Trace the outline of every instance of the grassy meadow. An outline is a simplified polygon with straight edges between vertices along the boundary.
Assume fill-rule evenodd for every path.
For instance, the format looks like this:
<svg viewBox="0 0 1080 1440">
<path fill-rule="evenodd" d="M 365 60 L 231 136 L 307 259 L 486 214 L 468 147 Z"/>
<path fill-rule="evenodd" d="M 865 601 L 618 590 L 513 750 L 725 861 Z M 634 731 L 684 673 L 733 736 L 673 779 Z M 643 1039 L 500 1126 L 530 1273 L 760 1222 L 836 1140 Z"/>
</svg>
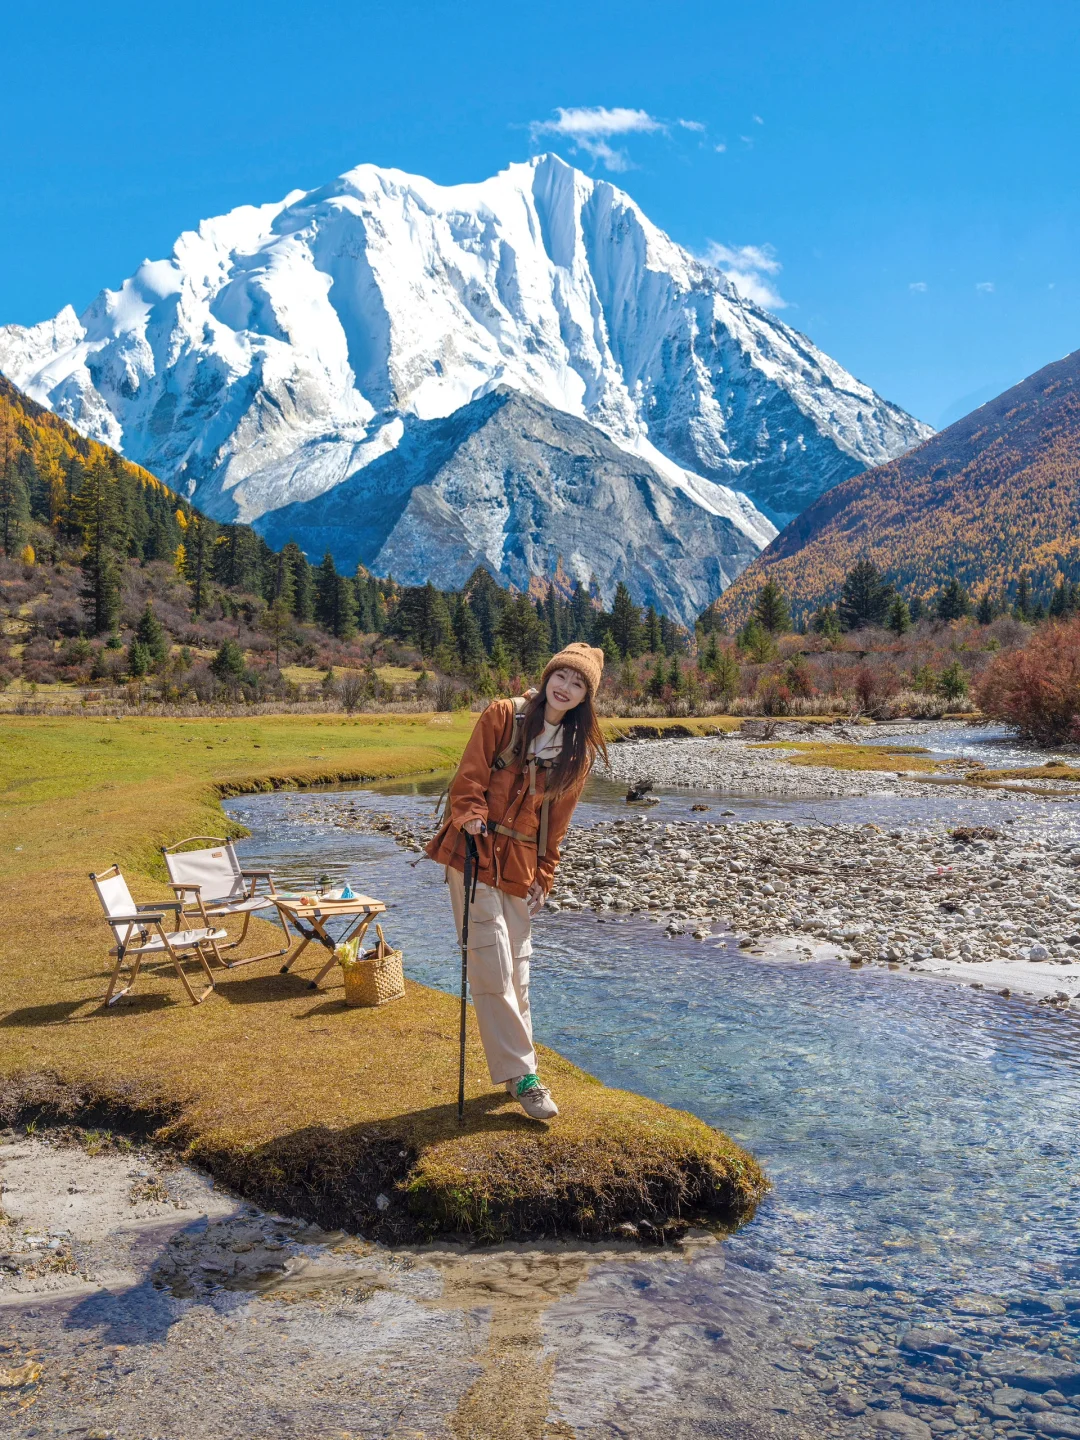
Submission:
<svg viewBox="0 0 1080 1440">
<path fill-rule="evenodd" d="M 691 1212 L 727 1220 L 747 1212 L 764 1190 L 764 1177 L 751 1157 L 701 1121 L 630 1093 L 611 1090 L 548 1050 L 542 1061 L 563 1113 L 550 1129 L 531 1121 L 490 1083 L 470 1012 L 467 1124 L 456 1124 L 457 1001 L 451 996 L 409 982 L 405 999 L 378 1010 L 347 1009 L 336 976 L 316 995 L 306 983 L 318 959 L 283 977 L 274 959 L 218 975 L 217 990 L 198 1008 L 189 1004 L 171 967 L 141 977 L 134 994 L 104 1010 L 111 941 L 87 874 L 119 862 L 138 902 L 167 897 L 160 846 L 192 834 L 221 835 L 230 828 L 218 802 L 223 794 L 337 781 L 389 778 L 447 768 L 456 762 L 475 717 L 459 715 L 276 716 L 247 719 L 4 717 L 0 723 L 0 1080 L 7 1115 L 66 1117 L 120 1128 L 137 1122 L 246 1194 L 315 1219 L 400 1236 L 460 1230 L 486 1237 L 564 1232 L 601 1235 L 623 1218 Z M 276 948 L 266 923 L 254 921 L 246 953 Z M 375 1206 L 380 1193 L 392 1197 L 389 1210 Z"/>
</svg>

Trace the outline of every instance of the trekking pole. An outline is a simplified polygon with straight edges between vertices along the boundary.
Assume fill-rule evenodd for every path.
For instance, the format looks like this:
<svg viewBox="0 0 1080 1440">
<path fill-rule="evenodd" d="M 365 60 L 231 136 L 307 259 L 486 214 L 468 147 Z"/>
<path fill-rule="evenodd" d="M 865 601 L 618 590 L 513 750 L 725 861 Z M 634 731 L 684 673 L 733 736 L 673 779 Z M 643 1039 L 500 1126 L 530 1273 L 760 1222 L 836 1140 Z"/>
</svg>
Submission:
<svg viewBox="0 0 1080 1440">
<path fill-rule="evenodd" d="M 461 981 L 460 1004 L 458 1122 L 464 1124 L 465 1076 L 467 956 L 470 906 L 475 892 L 478 877 L 479 859 L 475 838 L 465 831 L 464 892 L 461 937 Z"/>
</svg>

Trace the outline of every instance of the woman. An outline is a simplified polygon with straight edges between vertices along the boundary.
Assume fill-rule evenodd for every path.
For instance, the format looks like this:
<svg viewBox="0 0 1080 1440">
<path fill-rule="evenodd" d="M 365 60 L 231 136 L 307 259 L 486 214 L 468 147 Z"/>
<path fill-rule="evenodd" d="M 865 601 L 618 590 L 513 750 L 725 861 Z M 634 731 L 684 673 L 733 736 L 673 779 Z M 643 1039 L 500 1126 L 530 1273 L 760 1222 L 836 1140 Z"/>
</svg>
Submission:
<svg viewBox="0 0 1080 1440">
<path fill-rule="evenodd" d="M 532 918 L 545 903 L 560 856 L 559 847 L 597 751 L 607 752 L 592 704 L 604 664 L 603 650 L 575 642 L 553 657 L 544 672 L 539 690 L 525 701 L 499 700 L 489 705 L 476 723 L 449 791 L 448 819 L 426 849 L 429 857 L 444 865 L 460 942 L 464 902 L 464 832 L 475 837 L 479 855 L 479 878 L 469 912 L 468 974 L 476 1016 L 493 1084 L 504 1084 L 529 1116 L 549 1121 L 559 1111 L 537 1074 L 528 992 Z"/>
</svg>

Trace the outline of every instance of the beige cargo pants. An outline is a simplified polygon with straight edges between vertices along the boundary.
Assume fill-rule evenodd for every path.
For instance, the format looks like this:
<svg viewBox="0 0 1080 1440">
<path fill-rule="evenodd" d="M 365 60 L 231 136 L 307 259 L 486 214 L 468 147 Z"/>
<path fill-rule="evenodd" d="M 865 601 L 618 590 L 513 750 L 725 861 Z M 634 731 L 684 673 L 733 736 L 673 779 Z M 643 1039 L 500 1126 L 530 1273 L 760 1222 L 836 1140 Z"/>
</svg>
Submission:
<svg viewBox="0 0 1080 1440">
<path fill-rule="evenodd" d="M 532 951 L 531 920 L 526 901 L 479 882 L 469 911 L 468 982 L 492 1081 L 495 1085 L 536 1071 L 529 1000 L 530 960 Z M 464 898 L 463 875 L 447 866 L 446 875 L 460 945 Z"/>
</svg>

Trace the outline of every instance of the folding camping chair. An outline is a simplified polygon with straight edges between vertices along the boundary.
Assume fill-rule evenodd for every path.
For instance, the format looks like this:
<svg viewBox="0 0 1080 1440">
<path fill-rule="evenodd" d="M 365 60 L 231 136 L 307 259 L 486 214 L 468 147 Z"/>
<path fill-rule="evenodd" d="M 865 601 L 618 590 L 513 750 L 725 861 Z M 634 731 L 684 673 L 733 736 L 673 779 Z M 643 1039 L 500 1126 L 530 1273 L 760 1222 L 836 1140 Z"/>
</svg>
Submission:
<svg viewBox="0 0 1080 1440">
<path fill-rule="evenodd" d="M 218 948 L 225 951 L 237 948 L 245 941 L 252 912 L 275 908 L 275 917 L 283 930 L 284 944 L 281 949 L 223 964 L 232 968 L 287 954 L 292 942 L 285 922 L 274 906 L 275 887 L 271 872 L 264 870 L 242 870 L 231 840 L 201 836 L 186 839 L 164 848 L 162 853 L 173 887 L 179 898 L 195 894 L 207 923 L 211 920 L 243 914 L 243 924 L 239 938 Z M 186 850 L 182 847 L 201 843 L 205 848 Z M 259 892 L 259 881 L 264 881 L 269 889 Z"/>
<path fill-rule="evenodd" d="M 199 1004 L 215 987 L 207 959 L 207 949 L 222 963 L 216 951 L 216 940 L 226 937 L 226 932 L 208 927 L 167 931 L 163 928 L 164 912 L 173 911 L 178 925 L 183 912 L 182 901 L 136 905 L 117 865 L 99 874 L 91 873 L 90 877 L 117 942 L 110 952 L 116 959 L 105 1000 L 107 1007 L 133 989 L 144 960 L 161 959 L 171 962 L 193 1004 Z M 200 995 L 196 995 L 180 962 L 190 956 L 197 956 L 209 983 Z M 116 987 L 125 959 L 132 961 L 128 986 L 117 992 Z"/>
</svg>

